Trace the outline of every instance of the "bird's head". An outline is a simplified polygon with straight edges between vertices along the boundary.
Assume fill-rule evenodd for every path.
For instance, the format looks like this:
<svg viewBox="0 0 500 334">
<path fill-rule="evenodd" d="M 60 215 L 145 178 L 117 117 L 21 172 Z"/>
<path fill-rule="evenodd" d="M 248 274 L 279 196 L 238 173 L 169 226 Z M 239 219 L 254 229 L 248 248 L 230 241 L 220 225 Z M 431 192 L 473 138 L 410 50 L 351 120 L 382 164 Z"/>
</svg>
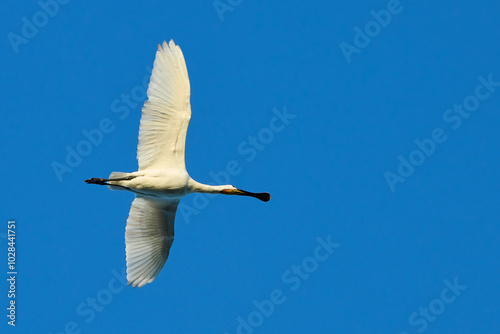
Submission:
<svg viewBox="0 0 500 334">
<path fill-rule="evenodd" d="M 270 200 L 271 196 L 270 194 L 266 192 L 260 193 L 254 193 L 242 190 L 235 187 L 231 185 L 226 185 L 221 187 L 223 188 L 221 191 L 222 194 L 231 195 L 237 195 L 254 197 L 262 201 L 266 202 Z"/>
</svg>

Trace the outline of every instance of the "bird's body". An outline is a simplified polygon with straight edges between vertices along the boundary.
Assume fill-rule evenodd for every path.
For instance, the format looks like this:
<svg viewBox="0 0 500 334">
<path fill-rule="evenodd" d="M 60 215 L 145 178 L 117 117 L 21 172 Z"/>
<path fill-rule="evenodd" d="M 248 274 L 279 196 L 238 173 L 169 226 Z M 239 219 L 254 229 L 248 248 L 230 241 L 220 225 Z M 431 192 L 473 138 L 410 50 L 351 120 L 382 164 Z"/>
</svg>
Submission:
<svg viewBox="0 0 500 334">
<path fill-rule="evenodd" d="M 155 279 L 166 261 L 174 238 L 174 223 L 177 206 L 183 197 L 194 192 L 251 196 L 267 202 L 271 196 L 267 193 L 252 193 L 238 189 L 231 185 L 210 186 L 194 181 L 187 172 L 184 164 L 185 139 L 191 115 L 190 98 L 190 84 L 183 54 L 179 47 L 171 40 L 169 44 L 163 42 L 163 47 L 159 45 L 147 93 L 148 97 L 142 110 L 137 156 L 139 164 L 139 171 L 130 173 L 112 172 L 108 179 L 92 178 L 84 181 L 93 184 L 108 185 L 111 190 L 127 190 L 135 193 L 136 197 L 132 205 L 127 222 L 126 235 L 127 279 L 129 284 L 141 287 Z"/>
<path fill-rule="evenodd" d="M 189 188 L 190 177 L 186 171 L 169 169 L 167 170 L 149 170 L 130 173 L 119 173 L 111 174 L 109 180 L 122 178 L 125 180 L 113 181 L 109 181 L 108 184 L 111 190 L 128 190 L 133 192 L 137 195 L 154 198 L 167 200 L 172 199 L 179 199 L 190 193 Z"/>
</svg>

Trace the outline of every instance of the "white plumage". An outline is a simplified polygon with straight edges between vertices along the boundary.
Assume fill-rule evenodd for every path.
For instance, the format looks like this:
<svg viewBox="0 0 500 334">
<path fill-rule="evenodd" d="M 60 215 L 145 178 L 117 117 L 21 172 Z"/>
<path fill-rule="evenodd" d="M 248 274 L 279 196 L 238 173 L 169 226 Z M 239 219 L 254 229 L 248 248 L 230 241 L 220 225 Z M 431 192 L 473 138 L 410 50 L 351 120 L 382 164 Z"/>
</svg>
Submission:
<svg viewBox="0 0 500 334">
<path fill-rule="evenodd" d="M 93 184 L 108 185 L 111 190 L 127 190 L 135 193 L 136 197 L 132 204 L 127 222 L 125 237 L 126 243 L 127 279 L 129 285 L 141 287 L 153 281 L 158 275 L 166 261 L 174 238 L 174 223 L 176 210 L 181 198 L 188 194 L 196 192 L 251 196 L 267 202 L 270 198 L 269 193 L 252 193 L 238 189 L 231 185 L 212 186 L 199 183 L 190 178 L 185 167 L 185 139 L 191 115 L 190 98 L 190 85 L 184 57 L 180 48 L 171 40 L 169 44 L 159 45 L 147 93 L 148 99 L 143 106 L 139 134 L 137 157 L 139 166 L 138 171 L 133 173 L 113 172 L 108 179 L 92 178 L 84 181 Z"/>
<path fill-rule="evenodd" d="M 169 251 L 174 239 L 174 222 L 177 206 L 179 202 L 175 200 L 167 201 L 157 201 L 142 197 L 138 197 L 133 201 L 127 223 L 125 236 L 126 244 L 127 280 L 137 286 L 141 287 L 147 283 L 151 282 L 156 278 L 167 259 Z"/>
<path fill-rule="evenodd" d="M 185 171 L 184 155 L 186 134 L 191 116 L 190 95 L 190 85 L 184 57 L 180 48 L 172 40 L 168 46 L 164 41 L 163 48 L 159 45 L 147 93 L 148 99 L 143 106 L 139 135 L 139 142 L 137 156 L 140 170 L 173 168 Z"/>
</svg>

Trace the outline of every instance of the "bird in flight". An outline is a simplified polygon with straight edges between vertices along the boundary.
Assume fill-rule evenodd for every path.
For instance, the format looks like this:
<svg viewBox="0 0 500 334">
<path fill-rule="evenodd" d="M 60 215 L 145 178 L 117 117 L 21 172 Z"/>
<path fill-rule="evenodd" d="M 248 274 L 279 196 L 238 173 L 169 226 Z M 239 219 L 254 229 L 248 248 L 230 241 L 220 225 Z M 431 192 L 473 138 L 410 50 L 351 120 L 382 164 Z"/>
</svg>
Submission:
<svg viewBox="0 0 500 334">
<path fill-rule="evenodd" d="M 176 211 L 180 200 L 185 196 L 192 193 L 205 193 L 250 196 L 266 202 L 270 200 L 270 193 L 253 193 L 238 189 L 231 185 L 206 185 L 193 180 L 186 171 L 185 162 L 185 139 L 191 116 L 190 95 L 190 84 L 183 54 L 179 46 L 172 41 L 159 45 L 147 92 L 148 99 L 144 103 L 140 124 L 137 157 L 139 166 L 138 171 L 130 173 L 114 172 L 107 178 L 91 178 L 84 181 L 90 184 L 106 185 L 112 190 L 127 190 L 135 193 L 135 198 L 131 206 L 125 233 L 126 246 L 127 280 L 129 285 L 141 287 L 155 279 L 166 262 L 174 237 L 174 223 Z"/>
</svg>

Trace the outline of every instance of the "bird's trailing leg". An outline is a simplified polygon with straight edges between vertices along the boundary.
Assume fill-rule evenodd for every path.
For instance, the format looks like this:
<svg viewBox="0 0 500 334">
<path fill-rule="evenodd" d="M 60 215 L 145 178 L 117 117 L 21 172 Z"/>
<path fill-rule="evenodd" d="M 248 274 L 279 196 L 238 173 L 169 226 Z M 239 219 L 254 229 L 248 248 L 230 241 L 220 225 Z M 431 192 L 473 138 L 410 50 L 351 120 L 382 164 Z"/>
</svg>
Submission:
<svg viewBox="0 0 500 334">
<path fill-rule="evenodd" d="M 93 184 L 106 185 L 110 185 L 106 182 L 113 181 L 122 181 L 131 180 L 135 178 L 137 176 L 126 176 L 128 177 L 118 178 L 109 179 L 99 178 L 92 178 L 84 180 L 87 184 Z"/>
<path fill-rule="evenodd" d="M 92 178 L 84 180 L 84 182 L 89 183 L 87 184 L 92 184 L 107 185 L 107 183 L 105 183 L 109 180 L 102 178 Z"/>
</svg>

